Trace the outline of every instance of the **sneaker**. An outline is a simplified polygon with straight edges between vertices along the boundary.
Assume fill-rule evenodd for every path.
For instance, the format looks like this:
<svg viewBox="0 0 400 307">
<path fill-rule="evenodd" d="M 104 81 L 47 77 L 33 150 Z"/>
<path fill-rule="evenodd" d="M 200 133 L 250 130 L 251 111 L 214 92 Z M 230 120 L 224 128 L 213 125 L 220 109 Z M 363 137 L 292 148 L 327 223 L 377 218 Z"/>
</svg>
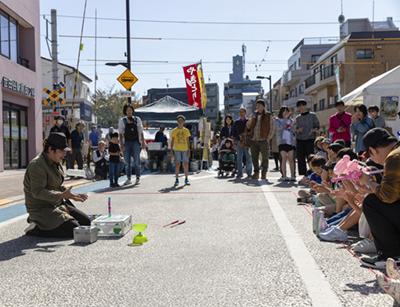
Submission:
<svg viewBox="0 0 400 307">
<path fill-rule="evenodd" d="M 326 241 L 347 241 L 348 239 L 347 235 L 347 231 L 344 231 L 339 228 L 340 227 L 330 227 L 332 228 L 328 228 L 328 230 L 323 232 L 320 232 L 319 235 L 320 238 Z"/>
<path fill-rule="evenodd" d="M 398 268 L 395 260 L 391 258 L 388 258 L 386 262 L 386 270 L 387 274 L 390 279 L 400 280 L 400 271 Z"/>
<path fill-rule="evenodd" d="M 285 181 L 285 177 L 282 176 L 282 177 L 277 180 L 281 182 L 284 181 Z"/>
<path fill-rule="evenodd" d="M 32 222 L 31 222 L 28 227 L 24 230 L 25 234 L 27 234 L 31 232 L 36 226 L 36 223 Z"/>
<path fill-rule="evenodd" d="M 185 185 L 191 185 L 187 178 L 185 180 Z"/>
<path fill-rule="evenodd" d="M 114 183 L 114 187 L 119 187 L 121 186 L 117 183 Z"/>
<path fill-rule="evenodd" d="M 295 183 L 296 179 L 296 176 L 295 178 L 294 176 L 290 178 L 290 181 L 294 181 Z"/>
<path fill-rule="evenodd" d="M 137 177 L 135 183 L 135 185 L 139 185 L 140 183 L 140 179 L 141 178 Z"/>
<path fill-rule="evenodd" d="M 248 175 L 247 173 L 247 177 L 249 180 L 252 176 L 252 174 L 250 172 Z"/>
<path fill-rule="evenodd" d="M 115 187 L 114 184 L 115 183 L 110 183 L 109 187 Z"/>
<path fill-rule="evenodd" d="M 285 177 L 284 180 L 284 181 L 288 182 L 286 181 L 290 181 L 290 178 L 289 177 Z"/>
<path fill-rule="evenodd" d="M 131 179 L 127 179 L 124 183 L 124 185 L 128 185 L 132 183 Z"/>
<path fill-rule="evenodd" d="M 352 244 L 351 249 L 356 252 L 363 253 L 376 253 L 377 251 L 375 244 L 369 239 L 367 238 L 354 244 Z"/>
<path fill-rule="evenodd" d="M 176 179 L 174 185 L 174 186 L 178 186 L 179 184 L 179 179 Z"/>
<path fill-rule="evenodd" d="M 325 222 L 324 213 L 323 211 L 318 211 L 317 217 L 317 221 L 315 234 L 318 236 L 320 236 L 318 235 L 328 229 L 328 225 L 326 221 Z"/>
<path fill-rule="evenodd" d="M 320 210 L 321 209 L 315 208 L 313 211 L 313 217 L 312 228 L 314 233 L 316 233 L 317 219 L 318 214 Z"/>
<path fill-rule="evenodd" d="M 243 174 L 239 174 L 238 173 L 237 178 L 242 178 L 243 176 Z"/>
<path fill-rule="evenodd" d="M 400 282 L 399 280 L 391 279 L 387 277 L 379 271 L 376 276 L 377 281 L 380 287 L 398 303 L 396 304 L 400 304 Z"/>
<path fill-rule="evenodd" d="M 386 267 L 386 262 L 389 257 L 381 255 L 377 255 L 372 257 L 370 256 L 361 257 L 360 260 L 361 264 L 368 267 L 378 269 L 385 269 Z M 400 261 L 397 256 L 396 258 L 393 258 L 396 263 L 400 263 Z"/>
</svg>

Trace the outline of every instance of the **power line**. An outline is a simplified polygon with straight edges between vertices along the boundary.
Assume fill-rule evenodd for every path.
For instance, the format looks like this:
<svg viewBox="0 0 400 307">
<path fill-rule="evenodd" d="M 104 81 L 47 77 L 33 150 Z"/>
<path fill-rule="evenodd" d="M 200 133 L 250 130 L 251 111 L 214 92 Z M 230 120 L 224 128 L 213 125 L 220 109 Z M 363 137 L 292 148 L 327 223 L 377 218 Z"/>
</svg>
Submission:
<svg viewBox="0 0 400 307">
<path fill-rule="evenodd" d="M 337 25 L 338 23 L 337 21 L 329 22 L 236 22 L 202 21 L 183 21 L 161 20 L 154 20 L 134 19 L 130 19 L 130 22 L 158 23 L 183 24 L 199 24 L 222 25 Z M 97 17 L 98 20 L 113 21 L 121 21 L 126 22 L 126 19 L 120 18 Z M 80 19 L 80 16 L 66 15 L 58 15 L 59 18 L 76 18 Z M 85 17 L 88 19 L 95 19 L 95 17 Z M 47 14 L 41 14 L 45 16 L 49 14 Z M 393 22 L 398 22 L 397 20 Z"/>
</svg>

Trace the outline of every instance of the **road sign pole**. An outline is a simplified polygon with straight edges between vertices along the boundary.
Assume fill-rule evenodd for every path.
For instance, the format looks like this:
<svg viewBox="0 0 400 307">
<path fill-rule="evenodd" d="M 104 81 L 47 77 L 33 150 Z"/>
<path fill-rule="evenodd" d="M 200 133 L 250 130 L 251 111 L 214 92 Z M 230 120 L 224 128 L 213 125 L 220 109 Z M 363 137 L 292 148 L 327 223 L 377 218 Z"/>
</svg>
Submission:
<svg viewBox="0 0 400 307">
<path fill-rule="evenodd" d="M 130 39 L 130 8 L 129 1 L 131 0 L 126 0 L 126 18 L 127 36 L 127 67 L 131 72 L 131 58 Z M 128 97 L 128 103 L 131 103 L 131 97 Z M 129 88 L 128 91 L 131 91 L 131 88 Z"/>
</svg>

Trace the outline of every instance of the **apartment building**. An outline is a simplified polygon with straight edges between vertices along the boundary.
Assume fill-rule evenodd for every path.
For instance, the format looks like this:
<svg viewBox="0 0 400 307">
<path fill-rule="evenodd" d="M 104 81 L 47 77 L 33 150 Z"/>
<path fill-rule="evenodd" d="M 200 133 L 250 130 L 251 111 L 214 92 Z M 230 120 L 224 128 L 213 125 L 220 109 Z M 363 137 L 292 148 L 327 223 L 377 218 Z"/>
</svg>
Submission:
<svg viewBox="0 0 400 307">
<path fill-rule="evenodd" d="M 304 93 L 304 81 L 310 74 L 311 63 L 317 62 L 320 56 L 333 47 L 335 44 L 326 39 L 318 38 L 304 38 L 292 49 L 292 54 L 288 60 L 288 69 L 283 74 L 281 80 L 281 85 L 284 89 L 285 95 L 282 104 L 288 106 L 292 113 L 297 113 L 296 103 L 299 99 L 303 99 L 307 101 L 307 108 L 311 109 L 311 97 Z"/>
<path fill-rule="evenodd" d="M 304 95 L 311 95 L 311 110 L 316 113 L 320 121 L 321 129 L 327 131 L 329 124 L 329 119 L 336 111 L 334 107 L 335 102 L 368 81 L 372 78 L 392 69 L 400 64 L 400 46 L 399 42 L 400 36 L 400 32 L 394 25 L 390 17 L 386 22 L 376 22 L 374 25 L 367 19 L 348 19 L 341 27 L 341 39 L 337 44 L 320 56 L 316 63 L 310 67 L 311 76 L 304 80 Z M 353 114 L 353 110 L 351 107 L 348 111 Z M 335 72 L 339 75 L 336 77 Z M 340 94 L 338 89 L 339 84 Z"/>
<path fill-rule="evenodd" d="M 0 100 L 2 104 L 2 111 L 0 115 L 0 121 L 4 122 L 0 127 L 0 135 L 2 139 L 0 143 L 0 172 L 9 169 L 25 168 L 28 164 L 42 149 L 42 127 L 41 116 L 42 110 L 41 93 L 40 34 L 40 19 L 39 0 L 0 0 L 0 78 L 1 82 L 0 91 Z"/>
</svg>

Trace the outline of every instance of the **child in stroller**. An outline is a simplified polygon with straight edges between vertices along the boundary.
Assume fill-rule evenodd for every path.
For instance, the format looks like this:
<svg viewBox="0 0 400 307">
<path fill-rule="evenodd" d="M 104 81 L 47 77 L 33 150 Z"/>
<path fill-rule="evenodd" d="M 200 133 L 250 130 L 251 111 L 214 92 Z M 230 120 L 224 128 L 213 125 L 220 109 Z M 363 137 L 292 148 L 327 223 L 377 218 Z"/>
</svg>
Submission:
<svg viewBox="0 0 400 307">
<path fill-rule="evenodd" d="M 234 146 L 233 147 L 233 143 L 232 139 L 228 138 L 223 141 L 225 141 L 221 146 L 219 152 L 219 171 L 218 176 L 221 176 L 225 174 L 228 175 L 230 171 L 232 176 L 235 176 L 236 172 L 237 172 L 236 167 L 237 162 L 236 161 L 236 150 Z"/>
</svg>

